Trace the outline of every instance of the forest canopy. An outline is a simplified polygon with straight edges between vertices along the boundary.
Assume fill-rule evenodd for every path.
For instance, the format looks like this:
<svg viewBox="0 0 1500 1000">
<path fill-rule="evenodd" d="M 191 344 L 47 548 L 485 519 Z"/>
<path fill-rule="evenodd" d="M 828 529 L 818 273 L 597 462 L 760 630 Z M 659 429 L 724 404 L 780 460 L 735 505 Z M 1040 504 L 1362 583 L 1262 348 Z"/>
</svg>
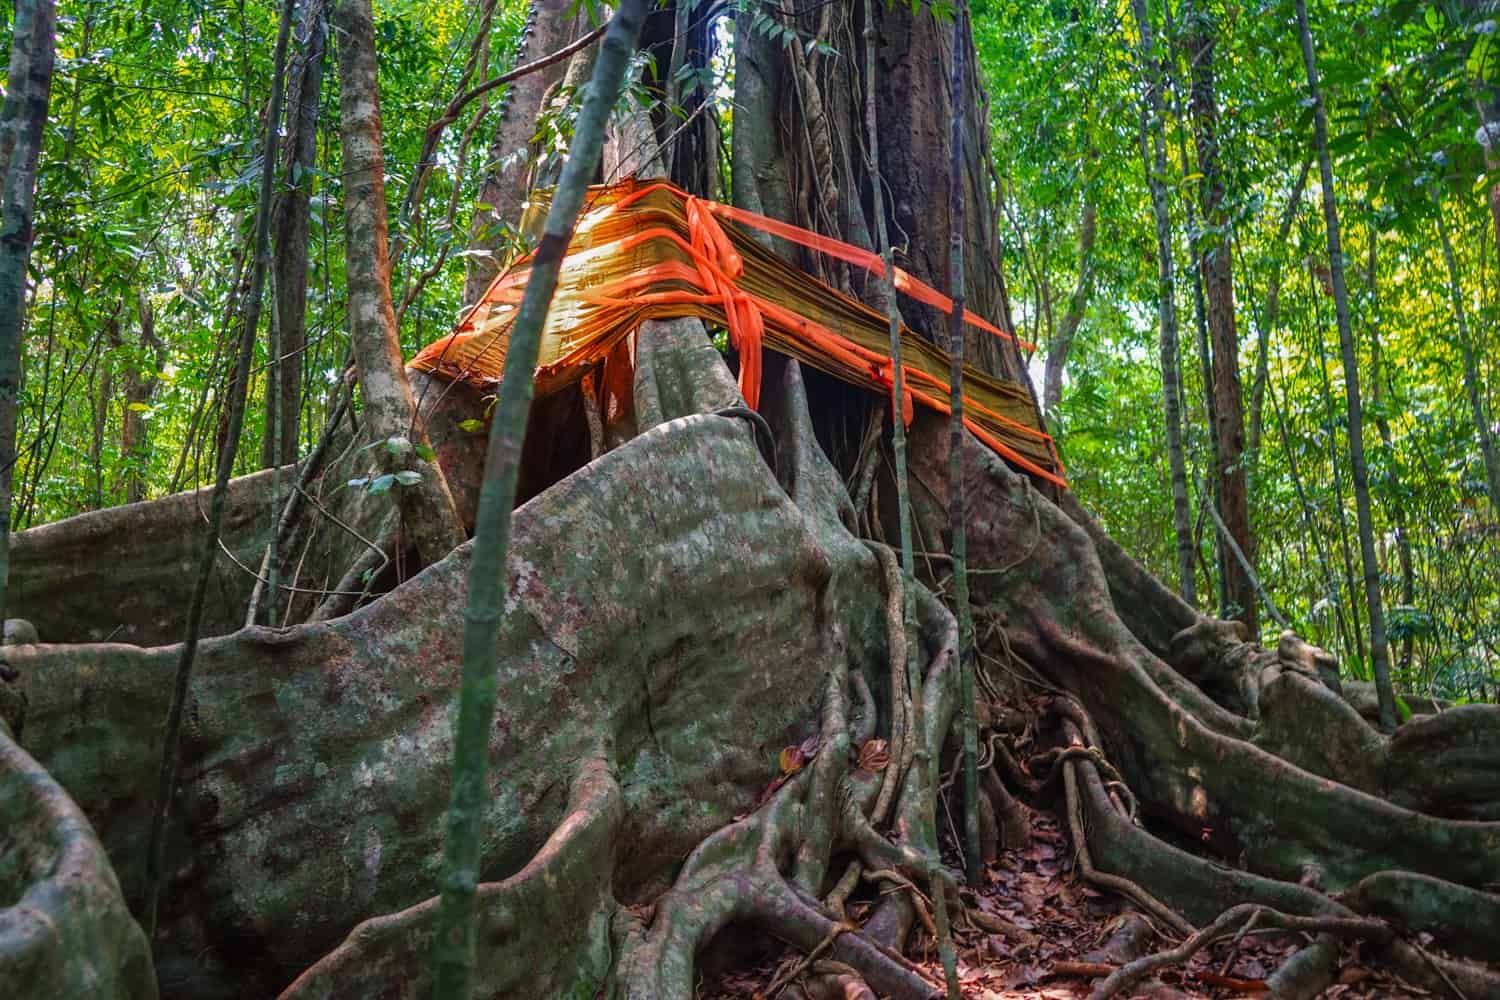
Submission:
<svg viewBox="0 0 1500 1000">
<path fill-rule="evenodd" d="M 1031 3 L 744 0 L 16 0 L 8 23 L 0 155 L 0 992 L 29 996 L 381 996 L 845 997 L 1021 996 L 1047 980 L 1089 981 L 1094 999 L 1189 985 L 1206 993 L 1500 996 L 1500 31 L 1488 1 L 1148 0 Z"/>
<path fill-rule="evenodd" d="M 209 481 L 233 318 L 251 232 L 276 9 L 268 3 L 138 5 L 92 0 L 59 8 L 58 65 L 38 182 L 32 292 L 28 300 L 13 526 L 19 529 L 118 503 L 168 494 Z M 1402 2 L 1313 9 L 1343 215 L 1352 317 L 1370 427 L 1369 465 L 1382 584 L 1403 682 L 1445 698 L 1493 698 L 1500 651 L 1496 518 L 1465 378 L 1474 378 L 1487 433 L 1494 437 L 1497 252 L 1481 110 L 1500 56 L 1482 8 Z M 1288 2 L 1212 8 L 1224 198 L 1218 223 L 1201 219 L 1185 56 L 1172 52 L 1166 126 L 1182 347 L 1182 394 L 1198 590 L 1208 608 L 1228 608 L 1214 526 L 1199 510 L 1212 462 L 1190 256 L 1227 237 L 1232 256 L 1253 559 L 1272 599 L 1293 624 L 1364 676 L 1368 655 L 1347 448 L 1340 444 L 1346 409 L 1314 166 L 1311 115 Z M 1155 319 L 1156 261 L 1140 112 L 1141 65 L 1128 5 L 979 2 L 972 10 L 978 65 L 988 100 L 1003 266 L 1019 331 L 1039 347 L 1029 361 L 1077 491 L 1110 531 L 1151 569 L 1171 577 L 1175 564 Z M 460 86 L 509 65 L 527 19 L 526 4 L 496 4 L 482 53 L 472 49 L 479 8 L 466 2 L 395 3 L 375 5 L 400 339 L 407 356 L 449 329 L 465 306 L 466 264 L 491 251 L 471 244 L 489 138 L 506 96 L 501 87 L 442 134 L 421 183 L 414 174 L 428 128 Z M 346 345 L 339 142 L 323 127 L 311 158 L 283 178 L 310 197 L 305 333 L 295 377 L 297 452 L 309 451 L 339 390 Z M 268 365 L 262 337 L 237 471 L 262 464 Z M 700 81 L 709 111 L 732 131 L 732 63 L 727 36 Z M 537 123 L 534 155 L 557 158 L 566 146 L 572 111 L 564 93 Z M 336 81 L 322 75 L 317 121 L 336 121 Z M 627 101 L 655 100 L 639 86 Z"/>
</svg>

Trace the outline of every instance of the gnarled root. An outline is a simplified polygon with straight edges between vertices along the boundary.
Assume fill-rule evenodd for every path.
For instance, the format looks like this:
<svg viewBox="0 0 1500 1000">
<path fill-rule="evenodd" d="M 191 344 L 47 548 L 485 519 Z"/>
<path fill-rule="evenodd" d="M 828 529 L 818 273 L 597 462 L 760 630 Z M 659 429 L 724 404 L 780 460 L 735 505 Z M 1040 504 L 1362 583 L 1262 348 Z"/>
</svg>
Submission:
<svg viewBox="0 0 1500 1000">
<path fill-rule="evenodd" d="M 624 813 L 620 790 L 605 756 L 585 760 L 575 779 L 567 814 L 543 847 L 522 870 L 501 882 L 479 885 L 476 895 L 476 926 L 479 955 L 472 986 L 477 994 L 489 996 L 560 994 L 587 984 L 602 984 L 611 972 L 607 929 L 617 907 L 610 890 L 614 870 L 613 847 Z M 354 928 L 340 946 L 305 971 L 280 996 L 282 1000 L 323 1000 L 327 998 L 383 995 L 392 983 L 403 983 L 403 995 L 418 996 L 430 994 L 431 953 L 440 902 L 436 897 L 405 910 L 367 920 Z M 512 960 L 519 954 L 529 956 L 525 963 Z"/>
<path fill-rule="evenodd" d="M 11 739 L 7 725 L 0 719 L 0 904 L 0 996 L 98 997 L 113 1000 L 153 1000 L 158 994 L 147 938 L 126 908 L 116 876 L 88 820 L 53 778 Z"/>
<path fill-rule="evenodd" d="M 1077 726 L 1069 740 L 1099 749 L 1117 769 L 1150 826 L 1134 823 L 1096 760 L 1068 755 L 1064 775 L 1092 867 L 1127 880 L 1141 906 L 1158 917 L 1174 911 L 1191 923 L 1206 922 L 1237 904 L 1254 903 L 1294 916 L 1337 921 L 1378 914 L 1403 919 L 1436 935 L 1443 946 L 1478 958 L 1495 958 L 1495 934 L 1462 927 L 1473 918 L 1489 929 L 1500 900 L 1500 823 L 1491 818 L 1500 765 L 1500 707 L 1478 705 L 1417 718 L 1385 738 L 1325 682 L 1326 656 L 1292 637 L 1272 651 L 1244 642 L 1234 628 L 1202 618 L 1129 560 L 1069 497 L 1057 507 L 972 441 L 965 455 L 971 497 L 970 558 L 977 572 L 973 597 L 1002 633 L 987 652 L 1001 661 L 1023 663 L 1039 682 L 1070 694 L 1097 734 L 1086 742 Z M 1399 936 L 1384 935 L 1380 951 L 1401 975 L 1443 992 L 1500 993 L 1500 981 L 1480 966 L 1426 956 Z M 943 427 L 919 421 L 912 434 L 917 481 L 942 483 Z M 930 536 L 942 533 L 944 499 L 935 490 L 921 512 Z M 1183 837 L 1198 843 L 1207 857 L 1173 846 Z"/>
</svg>

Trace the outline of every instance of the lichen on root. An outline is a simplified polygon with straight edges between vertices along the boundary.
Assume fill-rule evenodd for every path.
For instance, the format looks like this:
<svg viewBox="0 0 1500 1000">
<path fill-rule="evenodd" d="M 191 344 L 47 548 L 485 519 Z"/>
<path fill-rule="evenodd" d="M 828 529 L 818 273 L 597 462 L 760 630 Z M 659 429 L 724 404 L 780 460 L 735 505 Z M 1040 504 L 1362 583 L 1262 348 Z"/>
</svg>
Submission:
<svg viewBox="0 0 1500 1000">
<path fill-rule="evenodd" d="M 1095 864 L 1141 888 L 1196 926 L 1240 903 L 1256 903 L 1295 915 L 1332 917 L 1379 912 L 1413 931 L 1428 931 L 1453 953 L 1487 961 L 1500 958 L 1500 926 L 1478 933 L 1460 928 L 1468 922 L 1494 920 L 1500 883 L 1500 825 L 1491 818 L 1500 762 L 1500 706 L 1476 706 L 1412 720 L 1388 738 L 1377 731 L 1313 669 L 1327 654 L 1313 653 L 1292 635 L 1271 651 L 1194 612 L 1131 561 L 1070 496 L 1056 504 L 971 440 L 965 458 L 974 504 L 969 534 L 976 602 L 1003 634 L 989 652 L 1070 698 L 1060 700 L 1059 740 L 1096 746 L 1119 770 L 1142 809 L 1139 822 L 1111 795 L 1096 764 L 1070 760 L 1083 812 L 1082 832 Z M 1404 975 L 1442 991 L 1457 983 L 1471 996 L 1500 993 L 1500 978 L 1480 965 L 1423 956 L 1397 934 L 1383 948 Z M 941 483 L 944 443 L 941 428 L 929 421 L 913 430 L 917 482 Z M 941 490 L 929 490 L 920 511 L 930 537 L 943 532 Z M 1443 760 L 1463 762 L 1426 782 L 1418 776 Z M 1095 734 L 1086 740 L 1071 704 L 1078 706 Z M 1185 840 L 1198 844 L 1206 857 L 1175 846 Z"/>
<path fill-rule="evenodd" d="M 490 995 L 691 996 L 699 955 L 732 926 L 754 926 L 802 951 L 807 987 L 925 998 L 937 989 L 901 956 L 914 928 L 932 921 L 925 817 L 950 765 L 956 698 L 956 625 L 942 600 L 946 436 L 942 422 L 919 418 L 911 435 L 917 523 L 932 574 L 923 584 L 902 578 L 889 550 L 856 537 L 850 496 L 819 445 L 796 364 L 769 362 L 760 422 L 741 412 L 733 378 L 694 321 L 647 324 L 640 340 L 632 437 L 518 509 L 511 606 L 497 659 L 502 709 L 492 746 L 498 763 L 480 900 L 483 989 Z M 1131 895 L 1159 928 L 1187 935 L 1235 905 L 1255 904 L 1292 916 L 1386 921 L 1393 933 L 1370 935 L 1384 960 L 1433 989 L 1489 996 L 1498 983 L 1475 959 L 1500 959 L 1500 826 L 1494 815 L 1500 709 L 1479 705 L 1414 719 L 1386 738 L 1326 682 L 1327 657 L 1291 636 L 1269 651 L 1189 609 L 1118 549 L 1070 496 L 1049 498 L 970 441 L 970 542 L 987 696 L 981 708 L 987 850 L 1025 834 L 1012 794 L 1063 798 L 1090 878 Z M 448 756 L 465 548 L 350 615 L 284 630 L 253 628 L 206 640 L 192 698 L 169 891 L 155 968 L 168 995 L 321 997 L 424 994 Z M 26 701 L 25 744 L 100 832 L 128 901 L 137 898 L 144 815 L 172 647 L 26 645 L 6 650 L 6 705 Z M 1022 768 L 1010 745 L 1021 729 L 1063 748 Z M 768 794 L 782 746 L 816 744 L 816 752 Z M 122 984 L 139 972 L 142 952 L 100 952 Z M 1297 967 L 1316 981 L 1333 951 L 1316 943 Z M 1421 949 L 1409 933 L 1430 932 L 1448 954 Z M 1005 697 L 1046 690 L 1040 716 L 1022 714 L 1036 699 Z M 899 622 L 905 587 L 915 599 L 916 621 Z M 917 664 L 918 689 L 908 689 L 905 645 Z M 1417 777 L 1435 759 L 1446 767 L 1436 781 Z M 892 495 L 882 470 L 869 495 Z"/>
</svg>

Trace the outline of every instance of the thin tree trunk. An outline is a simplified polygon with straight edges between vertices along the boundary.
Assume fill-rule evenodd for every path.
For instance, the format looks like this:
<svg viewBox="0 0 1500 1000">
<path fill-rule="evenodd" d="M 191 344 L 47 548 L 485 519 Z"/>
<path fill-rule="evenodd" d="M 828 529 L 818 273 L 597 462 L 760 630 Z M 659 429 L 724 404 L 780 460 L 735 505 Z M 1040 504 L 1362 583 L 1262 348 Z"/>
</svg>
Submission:
<svg viewBox="0 0 1500 1000">
<path fill-rule="evenodd" d="M 385 474 L 417 473 L 417 478 L 392 489 L 401 510 L 404 534 L 427 566 L 437 562 L 464 541 L 464 532 L 441 468 L 422 454 L 430 454 L 403 364 L 390 287 L 381 120 L 371 0 L 340 0 L 335 19 L 340 34 L 339 55 L 341 126 L 344 174 L 346 266 L 351 340 L 363 392 L 365 422 L 372 440 L 384 443 L 374 451 Z"/>
<path fill-rule="evenodd" d="M 1370 225 L 1366 276 L 1370 300 L 1370 313 L 1367 324 L 1370 332 L 1372 393 L 1375 423 L 1388 457 L 1391 481 L 1395 495 L 1390 505 L 1401 577 L 1401 601 L 1406 608 L 1413 607 L 1415 600 L 1414 568 L 1407 522 L 1405 492 L 1400 471 L 1401 463 L 1397 460 L 1390 423 L 1385 414 L 1384 390 L 1386 377 L 1383 370 L 1383 351 L 1380 336 L 1380 320 L 1377 260 L 1378 231 L 1372 218 Z M 1402 641 L 1400 667 L 1404 674 L 1412 664 L 1414 641 L 1409 628 Z"/>
<path fill-rule="evenodd" d="M 885 187 L 880 162 L 880 141 L 877 110 L 877 34 L 873 0 L 864 0 L 864 44 L 866 145 L 877 247 L 885 263 L 882 295 L 887 315 L 893 367 L 891 414 L 903 586 L 903 630 L 907 637 L 907 685 L 911 692 L 920 692 L 920 672 L 913 639 L 916 617 L 914 552 L 908 472 L 904 402 L 906 395 L 900 333 L 901 321 L 895 285 L 894 249 L 889 240 Z M 910 696 L 907 700 L 910 715 L 905 724 L 908 740 L 923 731 L 923 698 Z M 953 954 L 950 931 L 945 920 L 939 927 L 939 947 L 945 956 Z M 913 768 L 926 768 L 925 753 L 918 741 Z M 943 894 L 943 884 L 938 876 L 930 882 L 939 900 Z M 936 851 L 935 828 L 931 838 L 923 841 Z M 929 869 L 935 871 L 938 859 L 928 856 Z M 892 692 L 898 706 L 903 700 L 899 692 Z M 950 993 L 957 984 L 949 980 Z M 952 970 L 956 979 L 956 958 Z"/>
<path fill-rule="evenodd" d="M 1045 411 L 1051 413 L 1060 403 L 1064 368 L 1074 339 L 1083 318 L 1092 290 L 1095 270 L 1094 249 L 1097 226 L 1097 208 L 1091 185 L 1086 179 L 1083 196 L 1084 200 L 1080 215 L 1079 234 L 1078 276 L 1065 313 L 1055 334 L 1049 343 L 1045 365 L 1043 401 Z"/>
<path fill-rule="evenodd" d="M 265 125 L 249 292 L 244 302 L 236 365 L 225 414 L 225 425 L 217 460 L 216 475 L 198 574 L 188 611 L 185 637 L 180 649 L 164 735 L 156 799 L 154 805 L 145 868 L 146 891 L 144 925 L 148 939 L 155 936 L 163 870 L 166 824 L 178 777 L 180 732 L 209 584 L 217 560 L 220 530 L 241 434 L 268 261 L 271 201 L 275 171 L 277 124 L 280 118 L 285 60 L 295 0 L 284 0 L 273 58 L 272 91 Z"/>
<path fill-rule="evenodd" d="M 1219 122 L 1213 56 L 1217 38 L 1205 12 L 1193 6 L 1185 19 L 1190 67 L 1189 105 L 1194 125 L 1203 223 L 1216 235 L 1201 260 L 1212 354 L 1213 432 L 1217 447 L 1218 500 L 1221 517 L 1239 548 L 1253 565 L 1255 553 L 1249 518 L 1247 479 L 1242 457 L 1245 434 L 1242 395 L 1238 367 L 1238 343 L 1234 303 L 1229 218 L 1218 137 Z M 1257 608 L 1255 590 L 1249 576 L 1236 559 L 1222 559 L 1226 591 L 1239 610 L 1235 617 L 1245 622 L 1253 636 L 1257 631 Z"/>
<path fill-rule="evenodd" d="M 104 439 L 114 392 L 113 369 L 113 355 L 124 345 L 120 326 L 119 305 L 116 312 L 103 321 L 103 344 L 94 362 L 89 385 L 91 403 L 90 410 L 91 431 L 89 455 L 89 475 L 92 495 L 90 509 L 98 510 L 105 508 Z"/>
<path fill-rule="evenodd" d="M 964 171 L 964 119 L 967 106 L 965 38 L 967 3 L 961 0 L 955 21 L 952 61 L 950 190 L 950 284 L 953 307 L 949 320 L 950 378 L 950 403 L 949 508 L 956 611 L 959 633 L 960 703 L 964 759 L 965 870 L 971 887 L 980 885 L 981 867 L 978 798 L 978 733 L 974 685 L 974 635 L 967 574 L 966 516 L 963 445 L 966 433 L 963 422 L 964 305 L 965 301 L 964 248 L 965 182 Z"/>
<path fill-rule="evenodd" d="M 1257 331 L 1256 364 L 1251 396 L 1248 447 L 1252 460 L 1258 465 L 1263 432 L 1263 416 L 1265 389 L 1268 375 L 1270 339 L 1280 319 L 1280 295 L 1284 270 L 1284 259 L 1291 228 L 1300 207 L 1311 165 L 1311 159 L 1304 161 L 1279 222 L 1272 257 L 1272 266 Z"/>
<path fill-rule="evenodd" d="M 1213 388 L 1212 354 L 1210 349 L 1202 261 L 1197 235 L 1199 228 L 1197 203 L 1190 194 L 1183 198 L 1194 309 L 1194 332 L 1199 361 L 1204 423 L 1209 452 L 1210 468 L 1221 468 L 1217 438 L 1215 433 L 1216 421 Z M 1165 61 L 1175 116 L 1180 124 L 1178 135 L 1182 179 L 1185 185 L 1193 169 L 1187 139 L 1187 128 L 1180 83 L 1175 73 L 1175 58 Z M 1213 551 L 1215 555 L 1214 574 L 1210 574 L 1218 593 L 1218 606 L 1222 614 L 1229 602 L 1224 565 L 1228 555 L 1225 546 L 1214 544 Z M 1177 42 L 1177 33 L 1173 20 L 1171 0 L 1164 2 L 1166 34 L 1171 45 Z M 1219 509 L 1221 484 L 1219 475 L 1211 475 L 1209 502 Z M 1200 514 L 1199 524 L 1205 520 Z M 1187 427 L 1186 412 L 1183 419 Z"/>
<path fill-rule="evenodd" d="M 622 89 L 647 10 L 647 0 L 622 0 L 605 36 L 579 116 L 564 171 L 555 192 L 510 339 L 488 445 L 471 558 L 464 634 L 463 673 L 455 732 L 453 779 L 447 820 L 442 893 L 434 946 L 434 996 L 442 1000 L 467 1000 L 476 951 L 475 906 L 484 806 L 493 793 L 488 784 L 490 733 L 496 697 L 495 647 L 507 591 L 507 558 L 519 464 L 534 389 L 533 380 L 541 335 L 563 258 L 600 158 L 609 115 Z"/>
<path fill-rule="evenodd" d="M 16 424 L 21 372 L 21 340 L 26 298 L 26 277 L 32 242 L 36 176 L 43 129 L 47 115 L 55 57 L 55 9 L 52 0 L 16 0 L 12 25 L 13 35 L 9 66 L 9 89 L 0 112 L 0 175 L 3 179 L 3 206 L 0 210 L 0 622 L 6 617 L 13 474 L 16 461 Z"/>
<path fill-rule="evenodd" d="M 469 255 L 463 303 L 475 303 L 496 275 L 508 229 L 518 224 L 528 192 L 528 150 L 546 94 L 562 78 L 568 63 L 560 62 L 510 83 L 504 102 L 494 113 L 497 120 L 488 153 L 488 163 L 479 191 L 471 231 L 469 250 L 482 252 Z M 515 65 L 521 65 L 527 56 L 540 56 L 561 48 L 575 39 L 584 22 L 572 0 L 532 0 L 528 22 L 519 44 Z"/>
<path fill-rule="evenodd" d="M 1348 532 L 1340 451 L 1336 433 L 1335 406 L 1328 371 L 1329 363 L 1324 340 L 1321 313 L 1317 306 L 1321 286 L 1310 265 L 1309 270 L 1309 291 L 1312 307 L 1313 328 L 1309 333 L 1318 357 L 1318 370 L 1323 396 L 1322 427 L 1327 446 L 1334 493 L 1334 510 L 1344 572 L 1343 592 L 1348 595 L 1350 616 L 1352 620 L 1354 643 L 1349 648 L 1363 660 L 1364 624 L 1359 612 L 1357 596 L 1359 589 L 1356 582 L 1352 550 Z"/>
<path fill-rule="evenodd" d="M 167 359 L 167 347 L 156 334 L 154 311 L 144 291 L 138 294 L 137 314 L 140 326 L 139 343 L 134 355 L 125 366 L 124 410 L 121 427 L 120 452 L 124 469 L 122 478 L 125 503 L 134 503 L 145 499 L 147 478 L 144 464 L 148 458 L 148 430 L 143 409 L 149 405 L 159 383 L 159 374 Z"/>
<path fill-rule="evenodd" d="M 1324 536 L 1318 529 L 1311 504 L 1307 495 L 1297 461 L 1296 451 L 1291 442 L 1288 424 L 1283 408 L 1279 402 L 1274 384 L 1268 377 L 1267 389 L 1278 423 L 1290 478 L 1297 496 L 1305 535 L 1312 538 L 1327 595 L 1332 599 L 1336 629 L 1346 650 L 1357 649 L 1356 641 L 1351 638 L 1345 619 L 1339 585 L 1333 571 L 1331 559 Z"/>
<path fill-rule="evenodd" d="M 1486 485 L 1492 512 L 1500 520 L 1500 454 L 1497 450 L 1482 393 L 1477 353 L 1474 348 L 1463 299 L 1461 279 L 1443 211 L 1443 207 L 1440 202 L 1437 207 L 1436 218 L 1449 280 L 1449 289 L 1463 365 L 1463 379 L 1485 471 Z"/>
<path fill-rule="evenodd" d="M 279 397 L 277 425 L 280 439 L 279 454 L 274 454 L 269 432 L 263 442 L 261 463 L 266 468 L 294 463 L 298 452 L 305 349 L 307 345 L 306 306 L 309 263 L 310 199 L 315 164 L 326 29 L 326 0 L 302 0 L 301 22 L 296 31 L 296 54 L 289 69 L 285 131 L 281 141 L 282 159 L 279 188 L 273 206 L 273 286 L 279 337 L 279 394 L 267 394 L 267 427 L 271 427 L 270 412 Z"/>
<path fill-rule="evenodd" d="M 1182 429 L 1178 320 L 1175 301 L 1175 278 L 1169 201 L 1165 183 L 1168 171 L 1164 125 L 1165 105 L 1162 94 L 1162 75 L 1147 0 L 1131 0 L 1140 39 L 1141 70 L 1146 79 L 1141 112 L 1140 146 L 1155 219 L 1158 263 L 1158 286 L 1159 350 L 1163 384 L 1162 396 L 1168 449 L 1180 595 L 1190 605 L 1196 605 L 1195 553 Z"/>
<path fill-rule="evenodd" d="M 876 244 L 884 262 L 882 294 L 887 315 L 893 382 L 890 408 L 897 498 L 897 513 L 902 570 L 907 581 L 915 580 L 906 426 L 903 407 L 906 394 L 899 305 L 895 284 L 894 251 L 889 239 L 885 188 L 881 181 L 876 82 L 878 34 L 875 27 L 873 0 L 864 0 L 865 115 L 867 135 L 868 175 L 871 179 Z M 905 622 L 909 630 L 916 620 L 915 591 L 909 584 L 903 588 Z"/>
<path fill-rule="evenodd" d="M 1398 721 L 1391 681 L 1380 588 L 1380 573 L 1374 543 L 1374 532 L 1364 448 L 1359 375 L 1350 318 L 1331 159 L 1329 154 L 1326 115 L 1320 93 L 1314 48 L 1304 0 L 1295 0 L 1309 93 L 1313 105 L 1315 134 L 1319 160 L 1328 248 L 1347 395 L 1349 445 L 1371 639 L 1371 655 L 1382 728 L 1392 730 Z"/>
</svg>

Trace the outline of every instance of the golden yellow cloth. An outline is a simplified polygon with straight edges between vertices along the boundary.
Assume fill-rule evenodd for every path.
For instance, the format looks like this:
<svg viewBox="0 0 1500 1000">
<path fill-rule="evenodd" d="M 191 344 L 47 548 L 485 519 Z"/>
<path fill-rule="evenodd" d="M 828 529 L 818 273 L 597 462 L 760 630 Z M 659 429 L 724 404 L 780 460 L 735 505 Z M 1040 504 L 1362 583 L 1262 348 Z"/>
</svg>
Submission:
<svg viewBox="0 0 1500 1000">
<path fill-rule="evenodd" d="M 754 238 L 754 226 L 876 272 L 883 266 L 875 255 L 827 237 L 689 195 L 666 183 L 629 181 L 592 189 L 564 260 L 542 338 L 536 374 L 536 392 L 542 396 L 581 379 L 646 320 L 692 316 L 727 327 L 740 357 L 740 385 L 749 406 L 758 404 L 761 348 L 770 348 L 849 383 L 890 396 L 893 383 L 887 318 L 781 259 Z M 439 376 L 485 386 L 499 380 L 513 322 L 529 276 L 529 258 L 523 258 L 501 274 L 453 332 L 426 347 L 410 364 Z M 964 424 L 998 454 L 1029 473 L 1060 486 L 1067 485 L 1051 439 L 1039 425 L 1035 406 L 1024 387 L 963 367 Z M 900 403 L 904 419 L 910 421 L 914 401 L 947 414 L 950 355 L 904 327 L 901 338 L 906 397 Z M 903 292 L 951 313 L 950 300 L 900 271 L 896 283 Z M 978 317 L 966 313 L 968 324 L 1007 336 Z"/>
</svg>

